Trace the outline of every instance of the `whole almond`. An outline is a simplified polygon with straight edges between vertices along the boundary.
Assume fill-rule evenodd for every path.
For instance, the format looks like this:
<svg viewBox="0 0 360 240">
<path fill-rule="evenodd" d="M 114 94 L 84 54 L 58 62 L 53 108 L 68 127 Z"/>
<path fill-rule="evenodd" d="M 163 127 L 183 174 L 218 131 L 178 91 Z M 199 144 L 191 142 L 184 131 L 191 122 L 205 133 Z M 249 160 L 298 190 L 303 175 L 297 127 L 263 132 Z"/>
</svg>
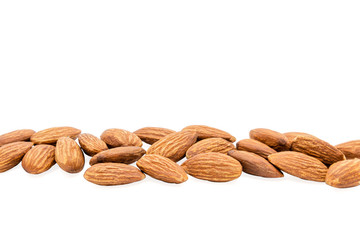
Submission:
<svg viewBox="0 0 360 240">
<path fill-rule="evenodd" d="M 100 152 L 107 150 L 108 150 L 108 148 L 105 142 L 93 135 L 88 133 L 84 133 L 79 135 L 78 140 L 81 147 L 88 156 L 93 156 Z"/>
<path fill-rule="evenodd" d="M 12 143 L 6 144 L 0 147 L 0 172 L 4 172 L 14 167 L 20 163 L 24 155 L 32 148 L 33 144 L 34 143 L 28 142 L 16 142 Z"/>
<path fill-rule="evenodd" d="M 90 165 L 107 162 L 130 164 L 136 161 L 142 157 L 146 152 L 143 148 L 139 147 L 131 146 L 127 147 L 119 147 L 110 149 L 99 153 L 94 156 L 90 159 Z"/>
<path fill-rule="evenodd" d="M 81 130 L 71 127 L 53 127 L 55 128 L 51 128 L 40 131 L 36 133 L 31 136 L 31 141 L 35 144 L 55 144 L 59 138 L 63 137 L 67 137 L 71 138 L 75 140 L 81 132 Z"/>
<path fill-rule="evenodd" d="M 14 142 L 23 141 L 29 141 L 31 136 L 35 133 L 35 131 L 30 129 L 23 129 L 21 130 L 17 130 L 1 135 L 0 136 L 0 147 L 6 144 Z"/>
<path fill-rule="evenodd" d="M 128 146 L 136 146 L 140 147 L 142 146 L 142 142 L 140 138 L 135 134 L 126 130 L 114 128 L 106 130 L 102 133 L 102 134 L 100 138 L 111 148 Z"/>
<path fill-rule="evenodd" d="M 22 166 L 25 171 L 32 174 L 39 174 L 44 172 L 51 168 L 55 163 L 55 147 L 51 145 L 36 145 L 36 146 L 28 151 L 23 158 L 22 162 Z"/>
<path fill-rule="evenodd" d="M 356 186 L 360 185 L 360 161 L 359 159 L 355 159 L 353 160 L 349 160 L 337 162 L 330 166 L 330 167 L 326 176 L 326 183 L 331 186 L 339 188 L 347 188 Z"/>
<path fill-rule="evenodd" d="M 298 177 L 302 179 L 323 182 L 325 181 L 325 177 L 328 169 L 321 161 L 316 158 L 307 155 L 299 152 L 294 152 L 286 151 L 269 155 L 268 159 L 270 162 L 281 170 L 291 175 Z"/>
<path fill-rule="evenodd" d="M 71 173 L 75 173 L 79 172 L 83 169 L 85 161 L 84 159 L 84 155 L 79 146 L 74 140 L 68 137 L 62 137 L 60 138 L 59 138 L 56 145 L 55 154 L 55 158 L 56 162 L 59 166 L 61 168 L 65 171 Z"/>
<path fill-rule="evenodd" d="M 119 163 L 100 163 L 90 167 L 84 174 L 84 178 L 90 182 L 99 185 L 108 186 L 115 185 L 119 185 L 131 183 L 139 181 L 145 178 L 145 176 L 140 170 L 133 166 Z"/>
<path fill-rule="evenodd" d="M 291 148 L 291 150 L 303 153 L 313 157 L 317 158 L 324 163 L 329 165 L 335 163 L 335 162 L 345 160 L 345 156 L 344 155 L 340 150 L 328 143 L 318 138 L 311 135 L 298 135 L 293 141 Z"/>
<path fill-rule="evenodd" d="M 211 127 L 202 125 L 192 125 L 184 128 L 182 131 L 191 131 L 195 132 L 198 136 L 199 141 L 200 140 L 208 138 L 222 138 L 231 142 L 235 142 L 236 140 L 236 138 L 230 134 L 224 131 L 220 130 L 216 128 Z"/>
<path fill-rule="evenodd" d="M 270 178 L 276 178 L 283 177 L 283 174 L 275 167 L 264 158 L 254 153 L 250 152 L 234 150 L 232 150 L 227 154 L 237 160 L 241 163 L 244 172 L 252 175 Z"/>
<path fill-rule="evenodd" d="M 196 143 L 189 148 L 186 153 L 186 158 L 190 158 L 198 154 L 210 152 L 217 152 L 226 154 L 231 150 L 235 149 L 235 146 L 230 142 L 222 138 L 209 138 L 200 141 Z"/>
<path fill-rule="evenodd" d="M 189 131 L 182 131 L 180 132 L 172 133 L 161 139 L 152 145 L 150 147 L 147 151 L 147 154 L 155 154 L 163 156 L 169 158 L 175 162 L 181 160 L 185 155 L 187 150 L 196 142 L 197 138 L 196 133 Z"/>
<path fill-rule="evenodd" d="M 311 135 L 306 133 L 300 132 L 286 132 L 288 133 L 283 133 L 288 139 L 292 145 L 293 140 L 298 136 L 302 135 L 303 136 L 313 136 Z"/>
<path fill-rule="evenodd" d="M 169 129 L 157 127 L 146 127 L 144 128 L 138 129 L 138 130 L 134 132 L 142 141 L 150 145 L 156 142 L 162 138 L 170 134 L 176 132 L 174 131 Z"/>
<path fill-rule="evenodd" d="M 240 163 L 235 159 L 229 156 L 220 153 L 210 152 L 196 155 L 193 157 L 187 160 L 181 165 L 186 172 L 192 176 L 196 178 L 210 181 L 219 182 L 224 182 L 231 181 L 241 176 L 242 171 L 242 167 Z"/>
<path fill-rule="evenodd" d="M 183 168 L 176 163 L 169 159 L 165 157 L 158 155 L 153 154 L 149 154 L 142 157 L 136 164 L 141 170 L 150 176 L 154 178 L 165 182 L 172 183 L 182 183 L 187 181 L 188 177 L 186 173 Z"/>
<path fill-rule="evenodd" d="M 341 151 L 345 156 L 348 159 L 360 158 L 360 140 L 354 140 L 352 141 L 351 141 L 336 145 L 335 147 Z"/>
<path fill-rule="evenodd" d="M 254 153 L 262 157 L 267 159 L 267 157 L 271 154 L 276 153 L 276 151 L 265 144 L 259 141 L 252 139 L 245 139 L 238 141 L 236 145 L 236 148 L 241 151 L 245 151 Z"/>
<path fill-rule="evenodd" d="M 276 150 L 277 151 L 286 151 L 290 149 L 291 144 L 289 140 L 288 140 L 286 136 L 278 132 L 269 129 L 261 128 L 257 128 L 259 129 L 254 129 L 250 131 L 250 138 L 261 142 Z"/>
</svg>

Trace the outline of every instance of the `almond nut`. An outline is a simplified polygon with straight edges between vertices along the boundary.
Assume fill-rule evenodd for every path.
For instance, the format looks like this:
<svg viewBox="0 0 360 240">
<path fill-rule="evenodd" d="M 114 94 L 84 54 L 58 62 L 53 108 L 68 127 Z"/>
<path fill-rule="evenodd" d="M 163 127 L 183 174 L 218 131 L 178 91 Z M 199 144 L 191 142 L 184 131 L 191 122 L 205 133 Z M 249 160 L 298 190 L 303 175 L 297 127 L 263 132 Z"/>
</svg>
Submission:
<svg viewBox="0 0 360 240">
<path fill-rule="evenodd" d="M 221 153 L 226 154 L 231 150 L 235 149 L 235 146 L 230 142 L 222 138 L 209 138 L 200 141 L 196 143 L 189 148 L 186 153 L 186 158 L 190 158 L 198 154 L 210 152 L 217 152 Z"/>
<path fill-rule="evenodd" d="M 334 187 L 341 188 L 347 188 L 356 186 L 360 185 L 360 161 L 359 159 L 355 159 L 353 160 L 349 160 L 337 162 L 330 166 L 330 167 L 326 176 L 326 184 L 327 184 Z"/>
<path fill-rule="evenodd" d="M 245 151 L 254 153 L 262 157 L 267 159 L 267 157 L 271 154 L 276 153 L 276 151 L 265 144 L 259 141 L 252 139 L 245 139 L 238 141 L 236 145 L 236 148 L 241 151 Z"/>
<path fill-rule="evenodd" d="M 23 158 L 22 162 L 22 166 L 25 171 L 32 174 L 39 174 L 44 172 L 51 168 L 55 163 L 55 147 L 51 145 L 36 145 L 36 146 L 28 151 Z"/>
<path fill-rule="evenodd" d="M 355 141 L 351 141 L 336 145 L 335 147 L 341 151 L 345 156 L 348 159 L 360 158 L 360 140 L 353 140 Z"/>
<path fill-rule="evenodd" d="M 175 133 L 175 131 L 169 129 L 157 127 L 144 127 L 146 128 L 142 128 L 134 132 L 142 141 L 146 143 L 151 145 L 159 140 L 164 137 L 172 133 Z"/>
<path fill-rule="evenodd" d="M 254 129 L 250 131 L 250 138 L 261 142 L 276 150 L 277 151 L 286 151 L 290 149 L 291 144 L 289 140 L 288 140 L 286 136 L 278 132 L 269 129 L 261 128 L 257 128 L 259 129 Z"/>
<path fill-rule="evenodd" d="M 231 142 L 235 142 L 236 140 L 236 138 L 230 134 L 226 132 L 212 127 L 201 125 L 192 125 L 184 128 L 182 131 L 191 131 L 195 132 L 198 136 L 199 141 L 200 140 L 208 138 L 222 138 L 226 140 Z"/>
<path fill-rule="evenodd" d="M 34 143 L 28 142 L 16 142 L 12 143 L 6 144 L 0 147 L 0 172 L 4 172 L 14 167 L 20 163 L 24 155 L 32 148 L 33 144 Z"/>
<path fill-rule="evenodd" d="M 28 129 L 23 129 L 21 130 L 17 130 L 4 134 L 0 136 L 0 147 L 6 144 L 14 142 L 23 141 L 29 141 L 31 137 L 35 132 L 34 130 Z"/>
<path fill-rule="evenodd" d="M 146 152 L 143 148 L 139 147 L 132 146 L 128 147 L 120 147 L 114 148 L 104 151 L 101 152 L 97 154 L 90 159 L 90 165 L 99 164 L 97 163 L 112 162 L 117 163 L 130 164 L 136 161 L 142 157 Z"/>
<path fill-rule="evenodd" d="M 59 166 L 61 168 L 65 171 L 71 173 L 75 173 L 79 172 L 83 169 L 85 161 L 84 159 L 84 155 L 79 146 L 74 140 L 68 137 L 62 137 L 60 138 L 59 138 L 56 145 L 55 154 L 55 158 L 56 162 Z"/>
<path fill-rule="evenodd" d="M 111 148 L 128 146 L 135 146 L 140 147 L 142 146 L 142 142 L 140 138 L 135 134 L 126 130 L 114 128 L 106 130 L 102 133 L 102 134 L 100 138 Z"/>
<path fill-rule="evenodd" d="M 81 132 L 81 130 L 71 127 L 53 127 L 55 128 L 51 128 L 40 131 L 36 133 L 31 136 L 31 141 L 35 144 L 55 144 L 59 138 L 64 137 L 69 137 L 75 140 L 77 137 Z"/>
<path fill-rule="evenodd" d="M 93 156 L 100 152 L 107 150 L 108 150 L 108 148 L 105 142 L 95 136 L 91 134 L 85 133 L 79 135 L 78 140 L 81 147 L 88 156 Z"/>
</svg>

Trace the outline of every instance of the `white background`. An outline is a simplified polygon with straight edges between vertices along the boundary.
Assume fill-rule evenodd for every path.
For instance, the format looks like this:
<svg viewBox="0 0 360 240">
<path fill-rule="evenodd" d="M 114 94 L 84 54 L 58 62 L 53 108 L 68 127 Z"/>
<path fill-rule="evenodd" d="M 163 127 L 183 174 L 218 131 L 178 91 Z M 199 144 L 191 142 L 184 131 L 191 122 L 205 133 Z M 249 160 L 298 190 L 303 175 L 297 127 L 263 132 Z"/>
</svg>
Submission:
<svg viewBox="0 0 360 240">
<path fill-rule="evenodd" d="M 270 128 L 281 132 L 294 131 L 308 132 L 335 144 L 359 138 L 360 22 L 360 1 L 288 1 L 205 1 L 193 0 L 173 1 L 169 0 L 123 1 L 19 1 L 0 1 L 0 71 L 1 133 L 23 128 L 38 130 L 55 126 L 72 126 L 99 136 L 104 129 L 116 127 L 133 131 L 146 126 L 159 126 L 179 130 L 189 124 L 203 124 L 226 130 L 240 139 L 247 138 L 249 129 L 261 127 Z M 166 184 L 148 177 L 143 181 L 125 186 L 101 187 L 87 182 L 82 175 L 88 165 L 88 161 L 83 173 L 73 175 L 64 172 L 57 166 L 38 176 L 29 175 L 19 165 L 10 171 L 0 174 L 0 215 L 1 239 L 344 239 L 358 239 L 360 188 L 334 189 L 325 184 L 306 181 L 287 175 L 282 179 L 265 179 L 244 174 L 237 180 L 227 183 L 213 183 L 190 178 L 186 183 L 179 185 Z"/>
</svg>

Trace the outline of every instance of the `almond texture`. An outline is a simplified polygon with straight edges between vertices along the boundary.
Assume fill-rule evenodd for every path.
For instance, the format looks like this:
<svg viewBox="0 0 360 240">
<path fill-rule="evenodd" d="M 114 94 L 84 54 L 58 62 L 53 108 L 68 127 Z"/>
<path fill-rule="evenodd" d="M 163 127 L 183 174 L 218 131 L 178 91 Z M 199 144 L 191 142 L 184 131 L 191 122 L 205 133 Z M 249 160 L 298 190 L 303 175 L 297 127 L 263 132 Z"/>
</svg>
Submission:
<svg viewBox="0 0 360 240">
<path fill-rule="evenodd" d="M 134 132 L 142 141 L 146 143 L 151 145 L 159 140 L 164 137 L 172 133 L 175 133 L 175 131 L 169 129 L 157 127 L 144 127 L 146 128 L 142 128 Z"/>
<path fill-rule="evenodd" d="M 28 129 L 23 129 L 21 130 L 17 130 L 1 135 L 0 136 L 0 146 L 2 146 L 9 143 L 21 141 L 29 141 L 31 137 L 35 132 L 34 130 Z"/>
<path fill-rule="evenodd" d="M 55 163 L 55 147 L 51 145 L 37 145 L 34 147 L 26 153 L 22 161 L 22 166 L 25 171 L 32 174 L 39 174 L 44 172 L 51 168 Z"/>
<path fill-rule="evenodd" d="M 102 134 L 100 138 L 111 148 L 127 146 L 136 146 L 140 147 L 142 146 L 142 142 L 140 138 L 135 134 L 126 130 L 114 128 L 106 130 L 102 133 Z"/>
<path fill-rule="evenodd" d="M 59 138 L 56 145 L 55 154 L 55 158 L 56 162 L 59 166 L 61 168 L 65 171 L 71 173 L 75 173 L 79 172 L 83 169 L 85 161 L 84 159 L 84 155 L 79 146 L 74 140 L 68 137 L 62 137 L 60 138 Z"/>
<path fill-rule="evenodd" d="M 28 142 L 13 142 L 15 143 L 11 143 L 1 146 L 0 149 L 0 172 L 4 172 L 14 167 L 19 164 L 25 154 L 32 148 L 33 144 L 34 143 Z"/>
<path fill-rule="evenodd" d="M 71 127 L 53 127 L 55 128 L 51 128 L 40 131 L 36 133 L 31 136 L 31 141 L 35 144 L 55 144 L 59 138 L 63 137 L 67 137 L 71 138 L 75 140 L 81 132 L 81 130 Z"/>
<path fill-rule="evenodd" d="M 226 154 L 231 150 L 235 149 L 235 146 L 230 142 L 222 138 L 209 138 L 200 141 L 196 143 L 189 148 L 186 153 L 186 158 L 190 158 L 198 154 L 210 152 L 217 152 Z"/>
<path fill-rule="evenodd" d="M 360 185 L 360 160 L 358 159 L 353 159 L 355 160 L 350 160 L 342 161 L 335 163 L 331 165 L 326 176 L 326 183 L 331 186 L 339 188 L 345 188 L 354 187 Z"/>
<path fill-rule="evenodd" d="M 241 151 L 245 151 L 254 153 L 264 158 L 266 158 L 271 154 L 276 153 L 276 151 L 267 145 L 259 141 L 252 139 L 244 139 L 239 141 L 238 141 L 236 145 L 236 148 Z"/>
<path fill-rule="evenodd" d="M 311 135 L 306 133 L 300 132 L 288 132 L 283 134 L 287 137 L 291 144 L 292 144 L 293 140 L 298 136 L 302 135 L 303 136 L 313 136 Z"/>
<path fill-rule="evenodd" d="M 192 125 L 184 128 L 183 131 L 191 131 L 195 132 L 198 136 L 198 138 L 199 140 L 209 138 L 222 138 L 231 142 L 235 142 L 236 140 L 236 138 L 230 134 L 226 132 L 212 127 L 201 125 Z"/>
<path fill-rule="evenodd" d="M 259 129 L 254 129 L 250 131 L 250 138 L 261 142 L 276 150 L 277 151 L 286 151 L 290 149 L 291 144 L 289 140 L 288 140 L 286 136 L 278 132 L 269 129 L 261 128 L 257 128 Z"/>
<path fill-rule="evenodd" d="M 93 165 L 99 163 L 110 162 L 119 163 L 130 164 L 136 161 L 142 157 L 146 152 L 143 148 L 139 147 L 131 146 L 129 147 L 119 147 L 110 149 L 99 153 L 94 156 L 90 159 L 90 165 Z"/>
<path fill-rule="evenodd" d="M 79 135 L 78 140 L 81 147 L 88 156 L 93 156 L 100 152 L 107 150 L 108 150 L 108 148 L 105 142 L 93 135 L 91 134 L 85 133 Z"/>
<path fill-rule="evenodd" d="M 340 144 L 335 146 L 338 149 L 344 154 L 347 159 L 349 159 L 360 158 L 360 140 L 353 140 L 355 141 L 351 141 Z"/>
</svg>

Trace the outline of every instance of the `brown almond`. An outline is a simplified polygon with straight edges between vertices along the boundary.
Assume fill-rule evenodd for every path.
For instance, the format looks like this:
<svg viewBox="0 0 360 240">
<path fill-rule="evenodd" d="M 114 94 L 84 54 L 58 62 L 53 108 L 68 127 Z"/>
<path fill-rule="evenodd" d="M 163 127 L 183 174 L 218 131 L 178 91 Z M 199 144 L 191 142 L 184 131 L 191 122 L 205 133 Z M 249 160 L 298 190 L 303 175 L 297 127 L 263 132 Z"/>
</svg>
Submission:
<svg viewBox="0 0 360 240">
<path fill-rule="evenodd" d="M 270 178 L 276 178 L 283 177 L 283 174 L 275 167 L 264 158 L 254 153 L 250 152 L 234 150 L 232 150 L 227 154 L 237 160 L 241 163 L 244 172 L 252 175 Z"/>
<path fill-rule="evenodd" d="M 186 158 L 190 158 L 198 154 L 210 152 L 217 152 L 221 153 L 226 154 L 231 150 L 235 149 L 235 146 L 230 142 L 222 138 L 209 138 L 200 141 L 196 143 L 189 148 L 186 153 Z"/>
<path fill-rule="evenodd" d="M 55 128 L 51 128 L 40 131 L 32 135 L 30 140 L 35 144 L 55 144 L 59 138 L 63 137 L 67 137 L 71 138 L 75 140 L 81 132 L 81 130 L 71 127 L 53 127 Z"/>
<path fill-rule="evenodd" d="M 354 140 L 352 141 L 351 141 L 336 145 L 335 147 L 341 151 L 345 156 L 348 159 L 360 158 L 360 140 Z"/>
<path fill-rule="evenodd" d="M 257 128 L 259 129 L 254 129 L 250 131 L 250 138 L 261 142 L 276 150 L 277 151 L 286 151 L 290 149 L 291 144 L 289 140 L 288 140 L 286 136 L 278 132 L 269 129 L 261 128 Z"/>
<path fill-rule="evenodd" d="M 151 145 L 159 140 L 164 137 L 172 133 L 175 133 L 175 131 L 169 129 L 157 127 L 145 127 L 140 129 L 136 130 L 138 131 L 133 132 L 144 142 Z"/>
<path fill-rule="evenodd" d="M 288 139 L 292 145 L 293 140 L 298 136 L 302 135 L 303 136 L 313 136 L 311 135 L 306 133 L 300 132 L 286 132 L 288 133 L 283 133 Z"/>
<path fill-rule="evenodd" d="M 276 153 L 276 151 L 267 145 L 259 141 L 252 139 L 245 139 L 238 141 L 236 145 L 236 148 L 241 151 L 245 151 L 254 153 L 262 157 L 267 159 L 267 157 L 271 154 Z"/>
<path fill-rule="evenodd" d="M 6 144 L 0 147 L 0 172 L 4 172 L 14 167 L 20 163 L 24 155 L 32 148 L 33 144 L 34 143 L 28 142 L 16 142 L 12 143 Z"/>
<path fill-rule="evenodd" d="M 136 161 L 142 157 L 146 152 L 143 148 L 139 147 L 131 146 L 127 147 L 119 147 L 110 149 L 99 153 L 94 156 L 90 159 L 90 165 L 99 164 L 97 163 L 112 162 L 117 163 L 130 164 Z"/>
<path fill-rule="evenodd" d="M 334 187 L 341 188 L 345 188 L 354 187 L 360 185 L 360 160 L 358 159 L 352 159 L 354 160 L 349 160 L 337 162 L 330 166 L 330 167 L 326 176 L 326 184 L 327 184 Z"/>
<path fill-rule="evenodd" d="M 286 152 L 281 152 L 270 155 L 268 158 L 270 162 L 281 170 L 291 175 L 298 177 L 302 179 L 323 182 L 325 181 L 325 177 L 328 169 L 321 161 L 316 158 L 307 155 L 299 152 L 284 151 Z"/>
<path fill-rule="evenodd" d="M 22 161 L 22 166 L 25 171 L 32 174 L 39 174 L 44 172 L 51 168 L 55 163 L 55 147 L 51 145 L 36 145 L 36 146 L 28 151 L 25 155 Z"/>
<path fill-rule="evenodd" d="M 59 138 L 56 145 L 55 154 L 55 158 L 56 162 L 59 166 L 61 168 L 65 171 L 71 173 L 75 173 L 79 172 L 83 169 L 85 161 L 84 159 L 84 155 L 79 146 L 74 140 L 68 137 L 62 137 L 60 138 Z"/>
<path fill-rule="evenodd" d="M 34 130 L 28 129 L 23 129 L 21 130 L 17 130 L 1 135 L 0 136 L 0 147 L 6 144 L 14 142 L 23 141 L 29 141 L 31 137 L 35 132 Z"/>
<path fill-rule="evenodd" d="M 236 140 L 236 138 L 230 134 L 226 132 L 219 129 L 207 126 L 201 125 L 192 125 L 184 128 L 182 131 L 191 131 L 195 132 L 198 136 L 199 141 L 200 140 L 208 138 L 222 138 L 231 142 L 235 142 Z"/>
<path fill-rule="evenodd" d="M 210 181 L 219 182 L 224 182 L 231 181 L 241 176 L 242 171 L 242 167 L 240 163 L 235 159 L 229 156 L 220 153 L 210 152 L 196 155 L 193 157 L 187 160 L 181 165 L 186 172 L 192 176 L 196 178 Z"/>
<path fill-rule="evenodd" d="M 187 181 L 188 177 L 186 173 L 183 168 L 176 163 L 169 159 L 165 157 L 158 155 L 153 154 L 149 154 L 142 157 L 136 164 L 141 170 L 150 176 L 154 178 L 165 182 L 172 183 L 182 183 Z"/>
<path fill-rule="evenodd" d="M 135 146 L 140 147 L 142 146 L 142 142 L 140 138 L 135 134 L 126 130 L 114 128 L 106 130 L 102 133 L 102 134 L 100 138 L 111 148 L 128 146 Z"/>
<path fill-rule="evenodd" d="M 88 156 L 93 156 L 100 152 L 107 150 L 108 150 L 106 143 L 97 137 L 91 134 L 87 133 L 84 133 L 79 135 L 78 140 L 81 147 Z"/>
<path fill-rule="evenodd" d="M 94 183 L 94 184 L 106 186 L 117 185 L 127 184 L 139 181 L 145 178 L 145 176 L 140 170 L 133 166 L 119 163 L 100 163 L 90 167 L 84 174 L 84 178 L 90 182 Z"/>
</svg>

